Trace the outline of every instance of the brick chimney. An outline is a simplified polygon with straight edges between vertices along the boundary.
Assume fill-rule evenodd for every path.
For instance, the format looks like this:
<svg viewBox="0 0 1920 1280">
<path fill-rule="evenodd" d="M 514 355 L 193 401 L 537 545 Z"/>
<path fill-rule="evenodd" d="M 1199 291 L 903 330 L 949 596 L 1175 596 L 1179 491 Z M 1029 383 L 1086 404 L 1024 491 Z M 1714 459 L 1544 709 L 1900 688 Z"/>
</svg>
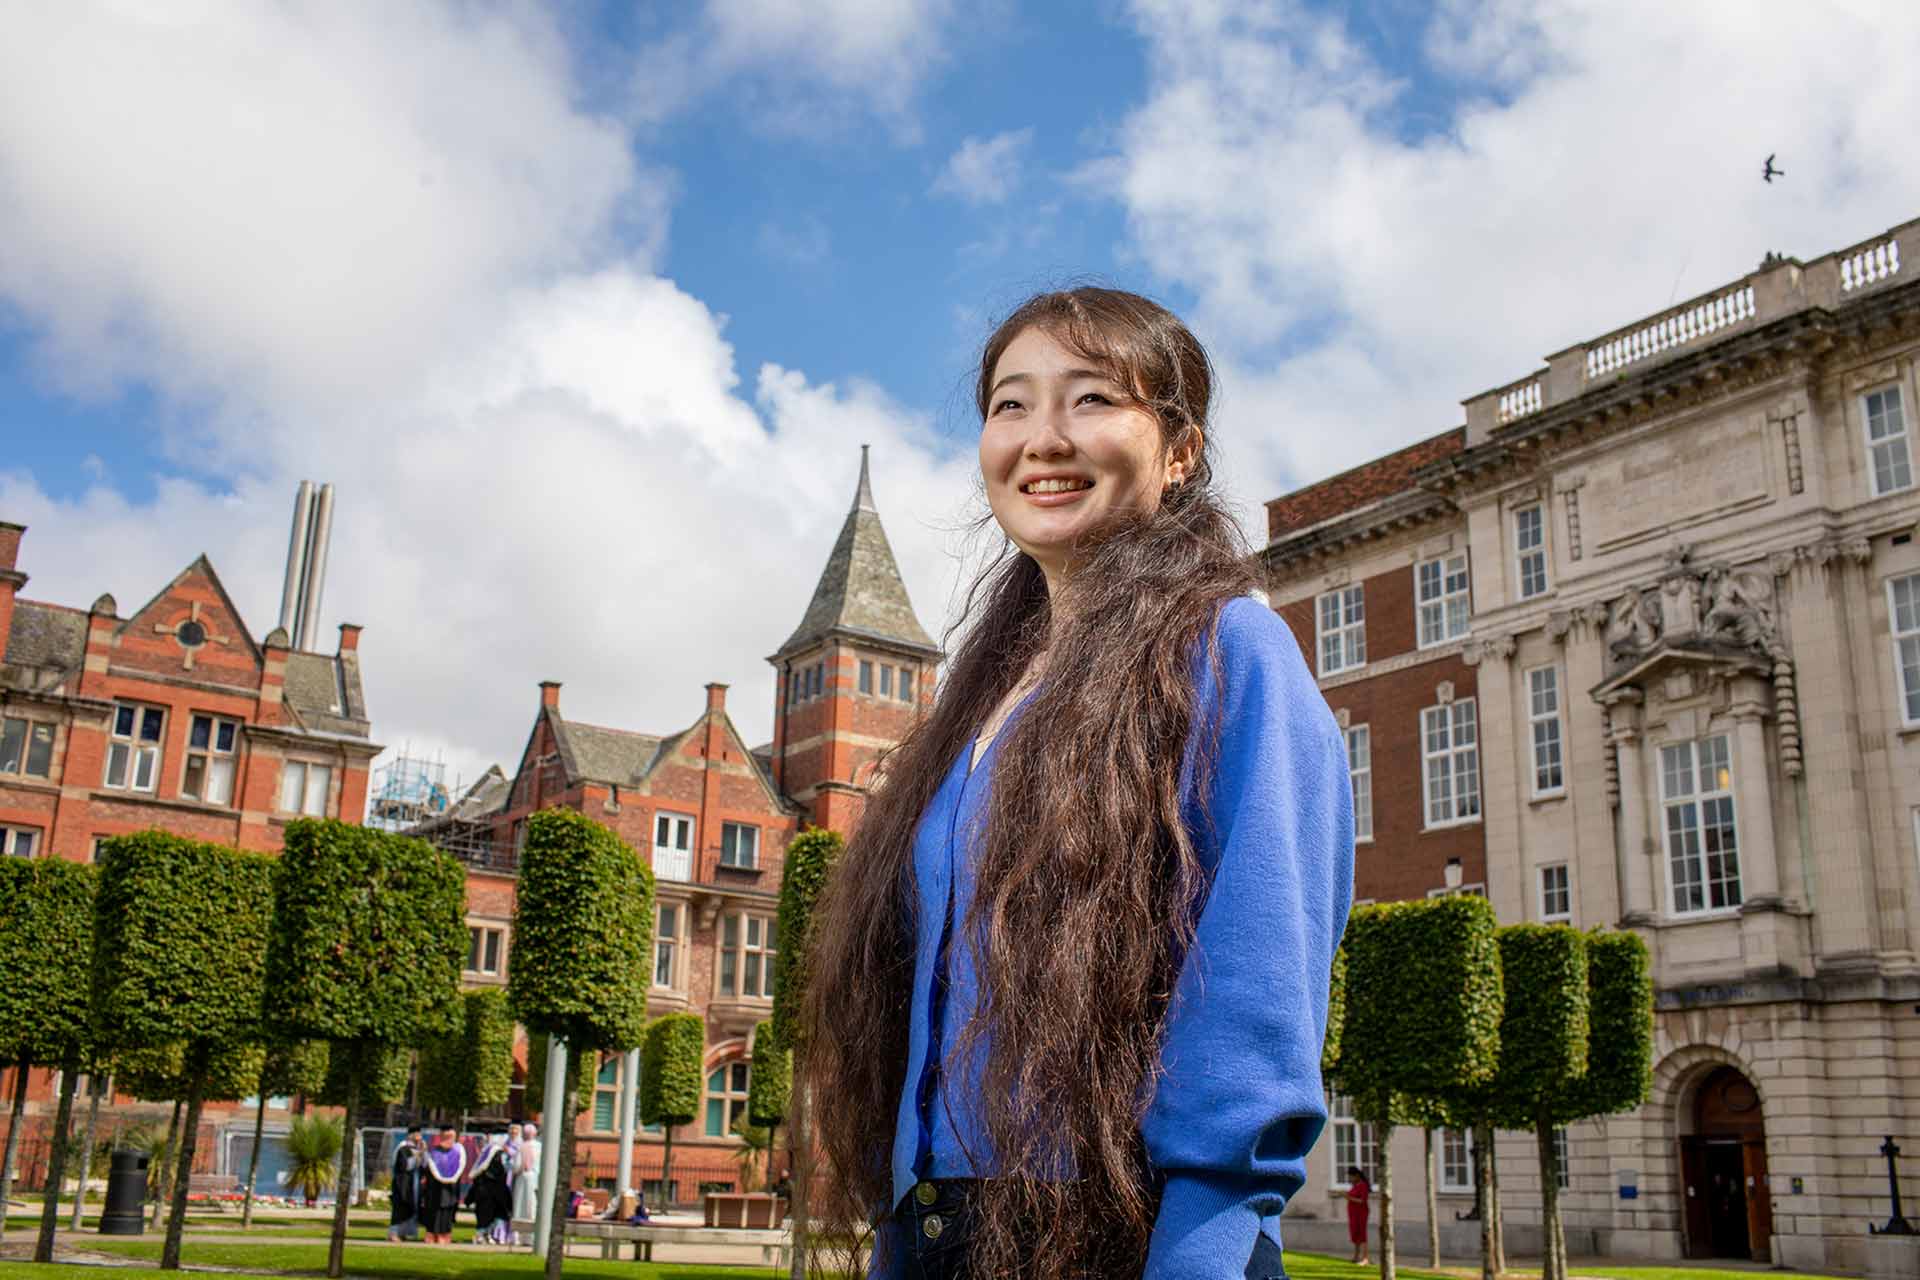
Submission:
<svg viewBox="0 0 1920 1280">
<path fill-rule="evenodd" d="M 362 628 L 359 624 L 341 623 L 339 627 L 339 637 L 338 652 L 342 654 L 357 651 L 358 643 Z"/>
<path fill-rule="evenodd" d="M 709 714 L 724 713 L 725 709 L 726 693 L 729 687 L 726 683 L 709 683 L 705 686 L 707 697 L 707 710 Z"/>
<path fill-rule="evenodd" d="M 541 699 L 542 708 L 558 710 L 559 705 L 559 693 L 561 686 L 560 681 L 540 681 Z"/>
<path fill-rule="evenodd" d="M 19 545 L 26 529 L 24 525 L 0 521 L 0 658 L 4 657 L 11 626 L 15 596 L 28 580 L 27 575 L 18 571 L 16 567 Z"/>
</svg>

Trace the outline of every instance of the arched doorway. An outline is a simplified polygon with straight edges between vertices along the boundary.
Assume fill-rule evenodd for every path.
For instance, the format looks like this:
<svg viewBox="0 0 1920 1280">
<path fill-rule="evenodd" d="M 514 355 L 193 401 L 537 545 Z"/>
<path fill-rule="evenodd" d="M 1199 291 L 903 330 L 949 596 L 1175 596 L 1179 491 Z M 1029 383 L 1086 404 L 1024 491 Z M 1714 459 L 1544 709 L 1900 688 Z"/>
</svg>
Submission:
<svg viewBox="0 0 1920 1280">
<path fill-rule="evenodd" d="M 1772 1210 L 1767 1184 L 1764 1122 L 1760 1097 L 1751 1082 L 1735 1068 L 1720 1065 L 1703 1075 L 1681 1107 L 1680 1155 L 1683 1179 L 1687 1253 L 1692 1258 L 1721 1257 L 1771 1261 Z"/>
</svg>

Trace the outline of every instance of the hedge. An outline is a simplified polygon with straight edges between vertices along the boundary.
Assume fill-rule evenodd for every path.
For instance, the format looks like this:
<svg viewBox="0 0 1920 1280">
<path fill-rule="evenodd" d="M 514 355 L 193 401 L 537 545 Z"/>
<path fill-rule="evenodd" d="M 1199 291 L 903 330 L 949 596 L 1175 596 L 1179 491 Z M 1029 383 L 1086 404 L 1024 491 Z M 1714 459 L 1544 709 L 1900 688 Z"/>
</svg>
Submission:
<svg viewBox="0 0 1920 1280">
<path fill-rule="evenodd" d="M 458 862 L 419 840 L 332 820 L 299 819 L 286 826 L 276 882 L 274 928 L 267 964 L 266 1016 L 277 1035 L 292 1038 L 407 1044 L 451 1029 L 458 1014 L 459 977 L 468 949 L 463 872 Z"/>
<path fill-rule="evenodd" d="M 412 1051 L 406 1047 L 375 1041 L 358 1042 L 330 1041 L 323 1083 L 316 1100 L 324 1105 L 349 1107 L 350 1070 L 357 1068 L 359 1075 L 359 1096 L 351 1109 L 356 1112 L 370 1103 L 398 1103 L 404 1099 L 413 1064 Z M 355 1116 L 349 1115 L 346 1120 L 351 1127 L 355 1122 Z"/>
<path fill-rule="evenodd" d="M 546 1068 L 549 1037 L 532 1032 L 529 1036 L 528 1063 L 523 1099 L 525 1112 L 531 1116 L 544 1114 L 547 1109 L 545 1096 Z M 571 1115 L 576 1115 L 588 1109 L 592 1103 L 599 1063 L 599 1052 L 590 1051 L 583 1053 L 570 1053 L 567 1067 L 573 1084 L 574 1104 Z"/>
<path fill-rule="evenodd" d="M 418 1105 L 453 1112 L 471 1112 L 508 1101 L 512 1080 L 515 1025 L 507 1007 L 506 993 L 494 988 L 463 992 L 460 1025 L 453 1032 L 427 1039 L 419 1048 Z"/>
<path fill-rule="evenodd" d="M 698 1116 L 704 1087 L 705 1028 L 702 1019 L 696 1014 L 682 1012 L 662 1015 L 648 1026 L 642 1050 L 640 1117 L 642 1124 L 680 1125 L 690 1123 Z"/>
<path fill-rule="evenodd" d="M 509 1000 L 514 1016 L 531 1031 L 563 1037 L 572 1053 L 637 1047 L 646 1025 L 646 998 L 652 977 L 655 881 L 637 853 L 609 829 L 571 810 L 546 809 L 527 818 L 513 928 L 514 949 L 509 980 Z"/>
<path fill-rule="evenodd" d="M 1330 1079 L 1338 1077 L 1340 1049 L 1346 1015 L 1347 1003 L 1346 987 L 1347 967 L 1346 951 L 1343 946 L 1336 949 L 1331 964 L 1327 1022 L 1322 1055 L 1322 1074 Z"/>
<path fill-rule="evenodd" d="M 1590 996 L 1588 1065 L 1585 1076 L 1574 1090 L 1573 1108 L 1583 1118 L 1629 1111 L 1644 1102 L 1651 1088 L 1654 1035 L 1653 989 L 1647 948 L 1641 938 L 1630 932 L 1596 931 L 1587 936 L 1586 947 Z"/>
<path fill-rule="evenodd" d="M 775 957 L 772 1029 L 778 1045 L 794 1048 L 801 999 L 804 990 L 813 911 L 832 868 L 845 846 L 841 834 L 824 828 L 808 827 L 793 839 L 786 850 L 777 919 L 780 948 Z"/>
<path fill-rule="evenodd" d="M 1585 1074 L 1588 1054 L 1588 975 L 1584 935 L 1567 925 L 1518 924 L 1500 929 L 1499 939 L 1504 985 L 1503 1014 L 1500 1025 L 1500 1060 L 1494 1086 L 1496 1124 L 1508 1129 L 1531 1130 L 1543 1122 L 1557 1123 L 1579 1117 L 1565 1114 L 1571 1084 Z"/>
<path fill-rule="evenodd" d="M 749 1081 L 748 1122 L 754 1126 L 769 1127 L 780 1125 L 786 1120 L 792 1092 L 792 1052 L 776 1041 L 770 1020 L 757 1024 L 754 1036 Z"/>
<path fill-rule="evenodd" d="M 104 1043 L 125 1048 L 155 1047 L 183 1040 L 206 1046 L 257 1041 L 273 893 L 274 860 L 153 830 L 106 840 L 102 850 L 92 962 L 94 1022 Z"/>
<path fill-rule="evenodd" d="M 56 858 L 0 859 L 0 1061 L 57 1064 L 85 1051 L 91 1044 L 91 967 L 97 873 L 93 867 Z"/>
</svg>

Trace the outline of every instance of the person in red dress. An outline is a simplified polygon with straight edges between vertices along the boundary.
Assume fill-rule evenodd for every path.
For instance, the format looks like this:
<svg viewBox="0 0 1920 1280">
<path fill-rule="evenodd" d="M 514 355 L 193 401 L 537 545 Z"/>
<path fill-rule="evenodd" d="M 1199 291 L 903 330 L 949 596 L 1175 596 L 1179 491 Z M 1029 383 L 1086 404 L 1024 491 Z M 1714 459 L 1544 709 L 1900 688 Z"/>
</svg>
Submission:
<svg viewBox="0 0 1920 1280">
<path fill-rule="evenodd" d="M 1356 1166 L 1348 1169 L 1349 1186 L 1346 1195 L 1350 1239 L 1354 1246 L 1352 1262 L 1363 1265 L 1368 1263 L 1368 1229 L 1371 1187 L 1363 1171 Z"/>
</svg>

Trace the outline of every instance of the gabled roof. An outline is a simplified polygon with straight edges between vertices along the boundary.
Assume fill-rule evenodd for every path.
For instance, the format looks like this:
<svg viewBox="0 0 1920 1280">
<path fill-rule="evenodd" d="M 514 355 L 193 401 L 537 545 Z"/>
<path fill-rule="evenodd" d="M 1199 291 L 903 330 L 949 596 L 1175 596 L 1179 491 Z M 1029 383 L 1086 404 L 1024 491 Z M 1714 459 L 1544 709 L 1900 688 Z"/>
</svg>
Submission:
<svg viewBox="0 0 1920 1280">
<path fill-rule="evenodd" d="M 46 692 L 58 687 L 84 660 L 88 615 L 81 610 L 27 600 L 16 600 L 4 654 L 0 654 L 0 688 L 32 692 Z"/>
<path fill-rule="evenodd" d="M 648 772 L 662 745 L 662 737 L 592 725 L 566 719 L 551 709 L 548 714 L 560 756 L 569 780 L 597 782 L 625 787 L 634 785 Z"/>
<path fill-rule="evenodd" d="M 460 821 L 474 821 L 504 809 L 510 789 L 510 784 L 499 764 L 494 764 L 449 807 L 445 820 Z"/>
<path fill-rule="evenodd" d="M 338 656 L 295 651 L 288 654 L 284 690 L 285 704 L 299 724 L 311 730 L 365 737 L 369 731 L 358 669 L 357 654 L 349 652 Z"/>
<path fill-rule="evenodd" d="M 854 500 L 800 625 L 773 656 L 776 661 L 834 634 L 885 641 L 937 657 L 939 650 L 917 619 L 882 525 L 871 491 L 867 449 L 863 444 L 860 475 Z"/>
<path fill-rule="evenodd" d="M 246 644 L 248 652 L 257 664 L 263 660 L 261 648 L 245 624 L 241 614 L 207 556 L 202 553 L 164 586 L 149 600 L 120 621 L 118 632 L 124 634 L 129 627 L 171 593 L 188 577 L 198 571 L 204 573 Z"/>
</svg>

